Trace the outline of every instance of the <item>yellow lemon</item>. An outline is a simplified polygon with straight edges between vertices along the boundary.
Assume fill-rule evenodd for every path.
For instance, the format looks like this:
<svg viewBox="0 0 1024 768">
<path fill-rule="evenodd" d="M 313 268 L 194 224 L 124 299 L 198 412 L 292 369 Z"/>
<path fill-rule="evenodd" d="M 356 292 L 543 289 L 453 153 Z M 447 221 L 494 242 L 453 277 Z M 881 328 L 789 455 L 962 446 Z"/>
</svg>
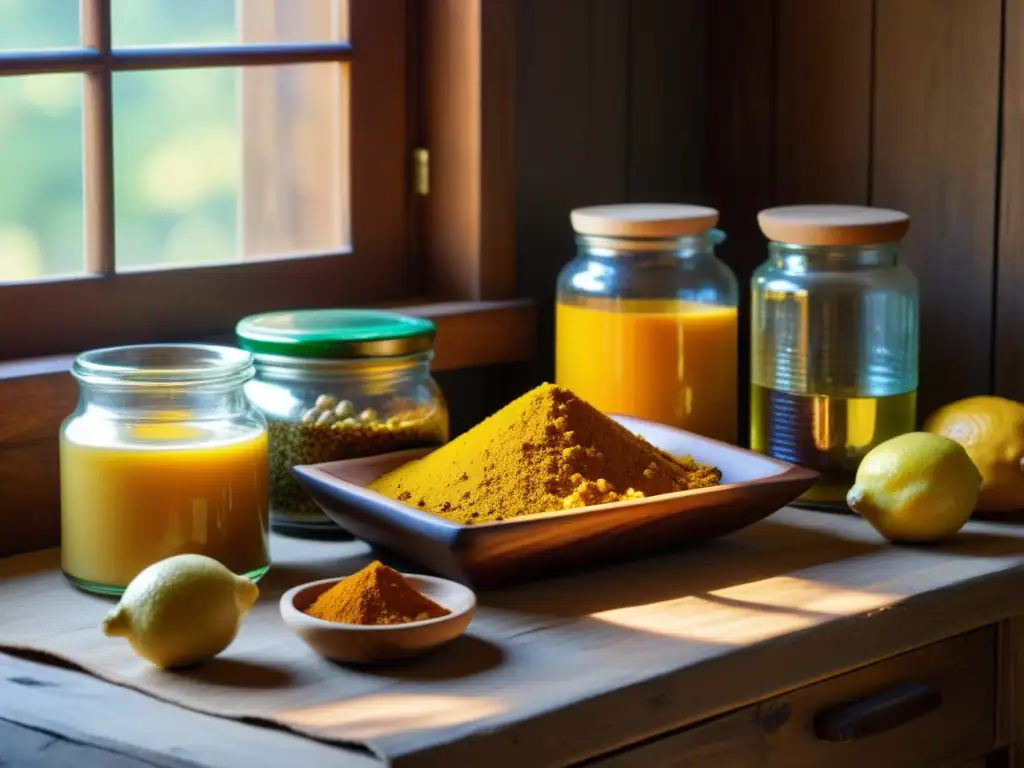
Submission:
<svg viewBox="0 0 1024 768">
<path fill-rule="evenodd" d="M 948 537 L 960 529 L 972 515 L 981 483 L 981 475 L 961 445 L 945 437 L 924 432 L 913 432 L 890 439 L 872 449 L 860 463 L 854 485 L 846 496 L 849 507 L 867 520 L 878 532 L 891 541 L 904 542 L 932 542 Z"/>
<path fill-rule="evenodd" d="M 125 636 L 135 653 L 161 668 L 186 666 L 214 657 L 228 646 L 236 636 L 241 620 L 253 605 L 259 593 L 257 585 L 247 578 L 237 576 L 216 560 L 200 555 L 186 554 L 168 558 L 150 566 L 137 575 L 128 586 L 118 604 L 103 620 L 102 630 L 108 637 Z"/>
<path fill-rule="evenodd" d="M 982 475 L 982 483 L 977 506 L 982 511 L 1012 511 L 1024 508 L 1024 404 L 996 396 L 977 396 L 951 403 L 941 408 L 928 419 L 924 427 L 926 431 L 943 435 L 962 444 Z"/>
</svg>

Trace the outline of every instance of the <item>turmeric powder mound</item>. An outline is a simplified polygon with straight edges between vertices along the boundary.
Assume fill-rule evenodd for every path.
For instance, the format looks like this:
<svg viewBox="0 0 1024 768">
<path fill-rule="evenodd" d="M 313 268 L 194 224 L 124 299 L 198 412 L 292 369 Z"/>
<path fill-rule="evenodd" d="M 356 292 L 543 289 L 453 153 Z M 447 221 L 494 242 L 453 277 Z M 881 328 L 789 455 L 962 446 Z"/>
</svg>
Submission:
<svg viewBox="0 0 1024 768">
<path fill-rule="evenodd" d="M 366 625 L 390 625 L 435 618 L 447 615 L 451 612 L 422 594 L 399 573 L 378 561 L 375 561 L 358 572 L 342 580 L 320 595 L 304 613 L 331 622 Z"/>
<path fill-rule="evenodd" d="M 530 391 L 456 439 L 419 460 L 401 466 L 370 484 L 372 490 L 445 518 L 464 524 L 480 523 L 717 485 L 722 475 L 717 469 L 697 464 L 690 458 L 676 459 L 644 441 L 562 387 L 545 384 Z"/>
</svg>

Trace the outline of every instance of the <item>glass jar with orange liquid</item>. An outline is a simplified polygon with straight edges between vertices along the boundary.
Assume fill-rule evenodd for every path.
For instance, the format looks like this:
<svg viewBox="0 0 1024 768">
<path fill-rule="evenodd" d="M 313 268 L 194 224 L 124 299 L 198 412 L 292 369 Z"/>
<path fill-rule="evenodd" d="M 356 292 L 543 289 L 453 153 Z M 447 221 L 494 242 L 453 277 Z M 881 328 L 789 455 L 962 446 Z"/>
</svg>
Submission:
<svg viewBox="0 0 1024 768">
<path fill-rule="evenodd" d="M 242 387 L 255 373 L 252 354 L 238 349 L 203 345 L 144 345 L 96 350 L 80 354 L 72 369 L 80 390 L 77 410 L 63 423 L 60 436 L 61 536 L 62 568 L 67 578 L 80 589 L 118 595 L 143 568 L 164 558 L 183 553 L 203 554 L 219 561 L 235 573 L 257 579 L 269 569 L 268 533 L 269 529 L 267 426 L 264 417 L 249 404 Z"/>
<path fill-rule="evenodd" d="M 714 228 L 719 215 L 714 209 L 688 205 L 632 204 L 576 209 L 571 216 L 578 246 L 578 256 L 563 269 L 558 280 L 556 311 L 556 381 L 605 412 L 634 416 L 733 443 L 737 441 L 737 323 L 738 283 L 732 270 L 714 255 L 714 246 L 724 240 L 724 234 Z"/>
<path fill-rule="evenodd" d="M 809 205 L 767 209 L 759 215 L 759 225 L 769 241 L 767 260 L 753 273 L 751 293 L 751 447 L 756 451 L 818 471 L 822 479 L 800 500 L 816 505 L 843 506 L 862 457 L 879 443 L 915 429 L 918 379 L 918 280 L 901 258 L 903 238 L 909 226 L 909 216 L 898 211 L 857 206 Z"/>
</svg>

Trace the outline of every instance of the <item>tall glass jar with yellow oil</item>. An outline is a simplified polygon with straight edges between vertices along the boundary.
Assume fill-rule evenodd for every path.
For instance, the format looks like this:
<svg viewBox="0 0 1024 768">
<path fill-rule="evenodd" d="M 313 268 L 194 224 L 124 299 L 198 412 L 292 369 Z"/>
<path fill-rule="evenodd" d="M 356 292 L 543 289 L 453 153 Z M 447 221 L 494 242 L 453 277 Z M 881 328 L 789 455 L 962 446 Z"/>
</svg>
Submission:
<svg viewBox="0 0 1024 768">
<path fill-rule="evenodd" d="M 880 442 L 915 429 L 918 376 L 919 301 L 917 279 L 901 260 L 902 242 L 909 226 L 909 216 L 899 211 L 856 206 L 812 205 L 768 209 L 759 213 L 759 225 L 769 241 L 768 258 L 752 277 L 751 384 L 751 447 L 759 452 L 818 471 L 823 478 L 801 501 L 819 504 L 842 504 L 862 457 Z"/>
<path fill-rule="evenodd" d="M 672 204 L 632 204 L 589 207 L 573 211 L 571 217 L 578 244 L 577 257 L 564 267 L 559 277 L 556 308 L 556 381 L 605 412 L 627 415 L 662 423 L 732 443 L 737 442 L 738 378 L 737 323 L 738 283 L 732 270 L 715 255 L 714 248 L 726 235 L 715 228 L 719 212 L 703 206 Z"/>
</svg>

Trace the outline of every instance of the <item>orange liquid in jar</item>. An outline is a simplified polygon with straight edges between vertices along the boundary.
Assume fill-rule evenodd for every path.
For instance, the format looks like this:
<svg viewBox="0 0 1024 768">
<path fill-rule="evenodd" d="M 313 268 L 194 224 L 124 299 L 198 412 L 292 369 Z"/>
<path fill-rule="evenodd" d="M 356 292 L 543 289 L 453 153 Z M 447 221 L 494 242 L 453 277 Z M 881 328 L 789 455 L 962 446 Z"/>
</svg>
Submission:
<svg viewBox="0 0 1024 768">
<path fill-rule="evenodd" d="M 570 303 L 556 303 L 556 383 L 570 389 L 605 413 L 619 413 L 669 425 L 735 444 L 737 437 L 737 384 L 738 346 L 736 308 L 679 300 L 649 300 L 575 299 Z"/>
<path fill-rule="evenodd" d="M 151 424 L 134 426 L 132 444 L 124 445 L 78 423 L 60 438 L 62 565 L 64 572 L 75 580 L 116 591 L 124 588 L 144 567 L 175 554 L 194 553 L 213 557 L 235 573 L 259 578 L 269 566 L 268 535 L 268 462 L 266 433 L 252 432 L 211 444 L 191 445 L 187 439 L 195 434 L 190 428 L 172 424 Z M 145 441 L 142 446 L 135 444 L 141 430 Z"/>
</svg>

